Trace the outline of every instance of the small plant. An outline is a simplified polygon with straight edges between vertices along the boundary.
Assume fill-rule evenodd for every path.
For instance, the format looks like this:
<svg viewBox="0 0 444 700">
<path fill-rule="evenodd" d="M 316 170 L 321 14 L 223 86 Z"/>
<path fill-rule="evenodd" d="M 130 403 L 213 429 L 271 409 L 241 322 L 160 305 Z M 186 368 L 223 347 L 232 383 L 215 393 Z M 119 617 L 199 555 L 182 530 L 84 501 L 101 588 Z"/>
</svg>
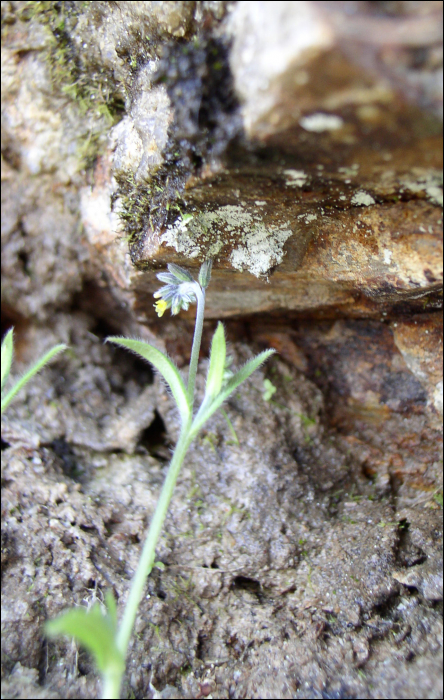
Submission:
<svg viewBox="0 0 444 700">
<path fill-rule="evenodd" d="M 264 401 L 270 401 L 270 400 L 275 393 L 276 393 L 277 389 L 272 383 L 269 379 L 264 379 L 263 384 L 264 389 L 263 393 L 263 397 Z"/>
<path fill-rule="evenodd" d="M 50 350 L 31 367 L 15 384 L 9 391 L 4 393 L 4 387 L 9 376 L 12 363 L 14 347 L 13 338 L 13 329 L 10 329 L 6 334 L 2 343 L 1 348 L 1 415 L 3 413 L 20 389 L 55 356 L 68 347 L 63 344 L 57 345 Z"/>
<path fill-rule="evenodd" d="M 84 609 L 71 609 L 46 625 L 46 631 L 49 636 L 64 634 L 74 638 L 92 653 L 103 680 L 103 698 L 112 699 L 118 698 L 125 665 L 125 659 L 138 608 L 146 581 L 155 563 L 155 548 L 159 538 L 182 463 L 191 444 L 208 419 L 220 408 L 222 404 L 275 350 L 266 350 L 249 361 L 234 374 L 228 368 L 230 361 L 226 355 L 225 329 L 220 321 L 213 336 L 204 398 L 198 410 L 194 413 L 195 384 L 204 318 L 205 292 L 211 277 L 211 261 L 207 261 L 201 266 L 197 282 L 188 271 L 174 264 L 168 265 L 168 271 L 156 275 L 166 285 L 153 295 L 157 300 L 154 307 L 160 317 L 169 307 L 174 316 L 193 303 L 197 303 L 196 319 L 187 386 L 174 362 L 148 343 L 129 338 L 109 337 L 107 341 L 128 349 L 151 363 L 162 375 L 171 390 L 179 411 L 181 430 L 162 490 L 145 541 L 120 624 L 117 621 L 116 603 L 111 592 L 106 595 L 104 608 L 97 602 L 89 612 Z"/>
</svg>

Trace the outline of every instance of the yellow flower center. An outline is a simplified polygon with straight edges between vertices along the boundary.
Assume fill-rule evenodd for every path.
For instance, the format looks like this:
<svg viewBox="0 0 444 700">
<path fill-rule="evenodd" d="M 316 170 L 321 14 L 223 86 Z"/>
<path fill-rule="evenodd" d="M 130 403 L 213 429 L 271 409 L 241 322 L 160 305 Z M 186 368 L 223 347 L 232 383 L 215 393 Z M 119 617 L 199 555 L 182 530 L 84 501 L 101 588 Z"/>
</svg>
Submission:
<svg viewBox="0 0 444 700">
<path fill-rule="evenodd" d="M 155 303 L 154 306 L 156 310 L 157 315 L 161 318 L 168 307 L 168 305 L 166 301 L 162 299 L 161 299 Z"/>
</svg>

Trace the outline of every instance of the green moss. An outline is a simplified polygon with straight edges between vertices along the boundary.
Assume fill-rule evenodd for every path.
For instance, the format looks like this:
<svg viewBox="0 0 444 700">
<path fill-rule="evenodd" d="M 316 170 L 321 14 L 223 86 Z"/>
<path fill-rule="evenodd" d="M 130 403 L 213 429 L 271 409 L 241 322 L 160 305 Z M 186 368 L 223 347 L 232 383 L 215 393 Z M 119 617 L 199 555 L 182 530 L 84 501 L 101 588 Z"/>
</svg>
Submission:
<svg viewBox="0 0 444 700">
<path fill-rule="evenodd" d="M 185 204 L 181 195 L 184 184 L 180 175 L 171 174 L 165 169 L 160 169 L 150 181 L 136 181 L 134 174 L 130 171 L 123 176 L 117 176 L 119 205 L 119 215 L 124 227 L 124 234 L 129 242 L 129 248 L 132 260 L 142 270 L 143 268 L 139 260 L 139 252 L 145 238 L 147 230 L 157 231 L 162 229 L 184 215 Z"/>
<path fill-rule="evenodd" d="M 176 117 L 170 128 L 168 143 L 163 154 L 164 164 L 149 182 L 135 182 L 132 173 L 118 179 L 119 191 L 118 195 L 121 204 L 120 215 L 124 223 L 125 233 L 129 239 L 132 262 L 140 269 L 147 267 L 140 254 L 147 231 L 163 232 L 188 213 L 182 195 L 188 176 L 198 174 L 204 163 L 220 153 L 233 137 L 233 118 L 238 106 L 228 62 L 228 48 L 222 41 L 210 39 L 203 34 L 191 40 L 175 40 L 164 46 L 154 83 L 165 85 Z M 204 228 L 206 222 L 201 218 L 198 223 L 199 229 Z"/>
<path fill-rule="evenodd" d="M 48 45 L 43 51 L 44 60 L 49 69 L 53 92 L 69 99 L 76 107 L 81 117 L 90 117 L 85 120 L 89 128 L 88 137 L 79 142 L 79 155 L 86 168 L 90 167 L 104 147 L 109 128 L 119 120 L 124 110 L 121 86 L 116 86 L 114 76 L 98 67 L 88 63 L 88 57 L 80 54 L 71 38 L 79 18 L 89 3 L 61 2 L 27 2 L 16 12 L 16 17 L 23 22 L 37 22 L 48 29 Z"/>
<path fill-rule="evenodd" d="M 440 493 L 435 493 L 433 497 L 436 503 L 442 508 L 443 508 L 443 494 L 442 492 Z"/>
</svg>

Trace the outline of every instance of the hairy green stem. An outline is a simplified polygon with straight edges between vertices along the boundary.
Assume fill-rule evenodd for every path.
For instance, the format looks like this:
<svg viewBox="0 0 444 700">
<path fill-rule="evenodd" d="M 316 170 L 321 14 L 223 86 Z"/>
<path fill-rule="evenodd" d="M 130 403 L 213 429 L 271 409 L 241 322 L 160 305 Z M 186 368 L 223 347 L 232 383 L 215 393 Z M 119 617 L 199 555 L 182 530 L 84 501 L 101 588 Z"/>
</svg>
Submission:
<svg viewBox="0 0 444 700">
<path fill-rule="evenodd" d="M 193 406 L 194 398 L 195 383 L 197 371 L 201 342 L 203 326 L 205 301 L 205 290 L 197 283 L 195 283 L 195 292 L 197 300 L 196 321 L 189 370 L 187 391 L 191 407 Z"/>
<path fill-rule="evenodd" d="M 205 290 L 196 282 L 194 289 L 197 301 L 196 321 L 190 362 L 187 391 L 191 415 L 182 428 L 162 489 L 148 532 L 137 568 L 132 581 L 123 616 L 117 633 L 116 644 L 124 660 L 147 578 L 153 568 L 155 556 L 155 550 L 165 519 L 179 473 L 184 459 L 190 445 L 196 434 L 191 434 L 192 416 L 192 408 L 194 400 L 195 385 L 203 327 L 205 300 Z M 107 700 L 114 700 L 118 698 L 123 673 L 104 674 L 103 698 Z"/>
<path fill-rule="evenodd" d="M 105 700 L 119 700 L 120 694 L 120 689 L 124 668 L 122 672 L 119 668 L 117 671 L 109 671 L 103 674 L 103 685 L 102 698 Z"/>
<path fill-rule="evenodd" d="M 116 640 L 117 646 L 125 659 L 129 642 L 146 581 L 154 565 L 155 550 L 164 522 L 180 470 L 187 451 L 194 437 L 191 433 L 192 415 L 189 420 L 183 425 L 155 511 L 153 515 L 136 572 L 133 578 L 130 590 Z M 197 304 L 196 320 L 190 364 L 187 390 L 189 403 L 193 406 L 195 384 L 202 334 L 204 316 L 205 292 L 197 283 L 195 289 Z M 118 697 L 121 679 L 114 676 L 104 676 L 104 698 L 111 700 Z"/>
<path fill-rule="evenodd" d="M 140 601 L 147 578 L 153 568 L 155 553 L 155 548 L 162 529 L 169 505 L 182 463 L 192 440 L 189 436 L 191 420 L 182 430 L 174 452 L 164 484 L 149 529 L 136 572 L 134 576 L 123 616 L 117 636 L 117 646 L 125 656 Z"/>
</svg>

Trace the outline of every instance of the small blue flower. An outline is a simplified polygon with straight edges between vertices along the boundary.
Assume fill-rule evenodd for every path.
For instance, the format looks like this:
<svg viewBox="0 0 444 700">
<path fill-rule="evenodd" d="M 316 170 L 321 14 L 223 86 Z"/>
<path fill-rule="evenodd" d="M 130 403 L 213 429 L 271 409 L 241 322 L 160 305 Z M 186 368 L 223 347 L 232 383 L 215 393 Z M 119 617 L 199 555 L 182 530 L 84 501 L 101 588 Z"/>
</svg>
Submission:
<svg viewBox="0 0 444 700">
<path fill-rule="evenodd" d="M 156 312 L 161 317 L 166 309 L 171 308 L 172 315 L 177 315 L 182 309 L 187 310 L 190 304 L 196 302 L 196 292 L 195 288 L 198 283 L 193 278 L 191 274 L 186 270 L 172 263 L 168 265 L 168 272 L 159 273 L 157 276 L 160 281 L 166 283 L 164 287 L 155 292 L 154 298 L 160 300 L 155 303 Z"/>
</svg>

